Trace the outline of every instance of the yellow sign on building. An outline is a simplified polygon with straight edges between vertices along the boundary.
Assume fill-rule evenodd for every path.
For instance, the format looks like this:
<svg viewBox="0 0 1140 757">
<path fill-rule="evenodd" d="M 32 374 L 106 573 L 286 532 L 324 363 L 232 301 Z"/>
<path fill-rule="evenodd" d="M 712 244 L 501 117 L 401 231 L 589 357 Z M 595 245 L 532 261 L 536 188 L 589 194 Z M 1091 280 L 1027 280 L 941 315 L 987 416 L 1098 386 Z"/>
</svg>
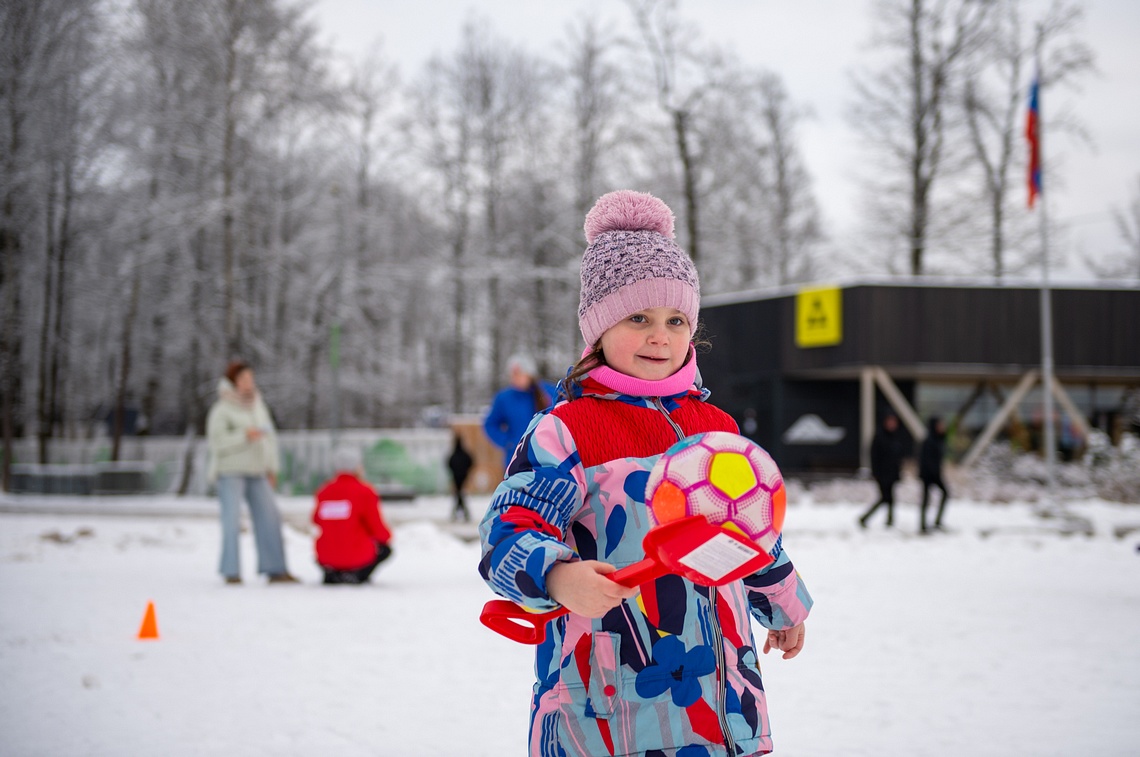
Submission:
<svg viewBox="0 0 1140 757">
<path fill-rule="evenodd" d="M 801 348 L 821 347 L 839 345 L 842 341 L 842 290 L 837 287 L 803 289 L 796 295 L 796 330 L 795 337 L 796 345 Z"/>
</svg>

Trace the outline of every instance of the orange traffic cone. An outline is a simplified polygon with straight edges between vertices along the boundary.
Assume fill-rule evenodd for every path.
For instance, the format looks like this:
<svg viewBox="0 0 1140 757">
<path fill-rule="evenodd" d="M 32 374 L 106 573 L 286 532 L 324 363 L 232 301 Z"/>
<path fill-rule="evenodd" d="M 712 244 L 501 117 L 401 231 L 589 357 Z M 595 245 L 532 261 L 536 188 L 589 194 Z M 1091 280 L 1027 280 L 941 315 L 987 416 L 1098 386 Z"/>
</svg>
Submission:
<svg viewBox="0 0 1140 757">
<path fill-rule="evenodd" d="M 157 627 L 155 607 L 153 601 L 148 601 L 147 607 L 145 613 L 137 638 L 140 640 L 157 640 L 159 637 Z"/>
</svg>

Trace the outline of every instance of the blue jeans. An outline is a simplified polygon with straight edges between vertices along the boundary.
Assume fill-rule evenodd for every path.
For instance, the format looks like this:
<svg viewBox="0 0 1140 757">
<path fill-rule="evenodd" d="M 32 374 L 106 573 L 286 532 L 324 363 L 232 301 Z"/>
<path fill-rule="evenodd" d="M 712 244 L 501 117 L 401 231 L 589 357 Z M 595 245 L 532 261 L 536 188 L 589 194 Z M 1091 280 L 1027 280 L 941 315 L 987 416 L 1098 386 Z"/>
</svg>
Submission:
<svg viewBox="0 0 1140 757">
<path fill-rule="evenodd" d="M 226 577 L 240 577 L 239 537 L 240 533 L 240 506 L 243 495 L 249 506 L 258 555 L 258 572 L 270 575 L 287 573 L 281 527 L 281 519 L 275 503 L 272 490 L 265 476 L 254 476 L 232 474 L 219 476 L 216 487 L 221 506 L 222 546 L 219 572 Z"/>
</svg>

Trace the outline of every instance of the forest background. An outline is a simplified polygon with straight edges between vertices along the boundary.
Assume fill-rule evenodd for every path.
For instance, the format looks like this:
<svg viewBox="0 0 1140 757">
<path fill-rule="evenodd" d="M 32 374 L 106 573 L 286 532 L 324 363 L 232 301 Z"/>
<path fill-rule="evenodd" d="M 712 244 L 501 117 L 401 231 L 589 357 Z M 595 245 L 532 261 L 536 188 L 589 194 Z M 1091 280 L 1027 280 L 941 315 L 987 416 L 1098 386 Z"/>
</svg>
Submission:
<svg viewBox="0 0 1140 757">
<path fill-rule="evenodd" d="M 436 5 L 435 35 L 409 42 L 392 3 L 298 3 L 291 0 L 3 0 L 0 13 L 0 407 L 7 461 L 12 438 L 38 436 L 42 460 L 52 439 L 108 434 L 141 433 L 170 435 L 199 431 L 227 359 L 248 359 L 281 428 L 399 427 L 484 408 L 515 351 L 533 354 L 548 377 L 557 378 L 581 349 L 576 319 L 582 217 L 600 193 L 623 186 L 661 195 L 677 214 L 677 237 L 699 266 L 705 295 L 856 275 L 1013 279 L 1040 271 L 1039 216 L 1025 210 L 1025 99 L 1038 55 L 1047 123 L 1046 197 L 1056 210 L 1069 187 L 1088 197 L 1088 169 L 1103 144 L 1131 181 L 1106 184 L 1088 236 L 1088 215 L 1051 215 L 1050 262 L 1069 278 L 1140 278 L 1140 157 L 1113 151 L 1136 132 L 1082 107 L 1087 88 L 1114 87 L 1127 125 L 1140 66 L 1122 66 L 1119 39 L 1135 39 L 1139 15 L 1127 3 L 1008 0 L 883 0 L 848 5 L 832 22 L 775 36 L 826 39 L 838 25 L 861 43 L 841 82 L 842 102 L 792 90 L 785 73 L 714 30 L 725 25 L 723 9 L 659 0 L 566 3 L 540 20 L 541 35 L 519 30 L 537 4 L 496 2 L 453 13 L 455 2 Z M 857 157 L 814 174 L 840 144 Z M 765 9 L 778 27 L 777 4 L 761 3 L 740 17 L 752 24 Z M 821 138 L 837 109 L 842 109 L 843 136 Z M 836 170 L 857 194 L 837 195 Z M 864 23 L 842 25 L 854 5 Z M 1101 18 L 1089 37 L 1089 7 Z"/>
</svg>

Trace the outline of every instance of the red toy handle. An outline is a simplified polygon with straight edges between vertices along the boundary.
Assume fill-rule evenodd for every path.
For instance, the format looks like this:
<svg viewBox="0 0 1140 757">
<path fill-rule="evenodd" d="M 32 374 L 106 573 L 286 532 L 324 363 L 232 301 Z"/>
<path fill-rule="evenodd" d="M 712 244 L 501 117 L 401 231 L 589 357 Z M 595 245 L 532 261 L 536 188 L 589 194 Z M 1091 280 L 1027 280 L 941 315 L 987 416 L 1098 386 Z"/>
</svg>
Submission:
<svg viewBox="0 0 1140 757">
<path fill-rule="evenodd" d="M 486 603 L 480 615 L 480 620 L 485 626 L 509 639 L 521 643 L 535 645 L 542 643 L 546 636 L 545 629 L 549 622 L 569 612 L 564 606 L 544 613 L 535 613 L 527 611 L 516 604 L 507 600 L 493 600 Z M 628 587 L 634 587 L 666 574 L 669 570 L 657 560 L 647 558 L 605 576 L 611 580 Z"/>
<path fill-rule="evenodd" d="M 675 573 L 703 586 L 721 585 L 756 572 L 773 561 L 769 555 L 743 535 L 709 523 L 704 515 L 693 515 L 653 526 L 642 541 L 647 558 L 605 576 L 611 580 L 628 587 L 635 587 L 669 573 Z M 543 613 L 532 613 L 507 600 L 493 600 L 485 604 L 479 619 L 485 626 L 516 642 L 537 645 L 545 639 L 545 628 L 549 622 L 568 612 L 564 607 Z M 702 554 L 701 549 L 708 549 L 712 554 Z M 696 555 L 702 564 L 692 560 Z"/>
<path fill-rule="evenodd" d="M 545 638 L 545 627 L 547 623 L 569 612 L 564 606 L 545 613 L 534 613 L 528 612 L 509 600 L 501 599 L 488 601 L 480 615 L 480 621 L 487 627 L 503 636 L 516 642 L 533 645 L 540 644 Z"/>
</svg>

